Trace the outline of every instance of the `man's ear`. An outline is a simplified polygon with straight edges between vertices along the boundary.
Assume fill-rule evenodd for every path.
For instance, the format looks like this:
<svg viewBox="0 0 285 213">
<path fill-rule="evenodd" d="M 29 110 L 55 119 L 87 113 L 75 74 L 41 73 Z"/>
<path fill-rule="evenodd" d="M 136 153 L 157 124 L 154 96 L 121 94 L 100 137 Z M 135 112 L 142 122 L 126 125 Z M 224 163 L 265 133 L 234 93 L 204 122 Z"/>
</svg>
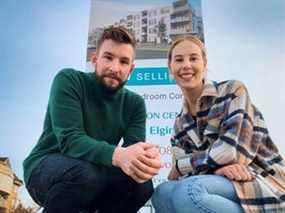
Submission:
<svg viewBox="0 0 285 213">
<path fill-rule="evenodd" d="M 98 57 L 97 56 L 96 52 L 92 52 L 90 56 L 90 61 L 93 66 L 95 66 L 97 62 Z"/>
<path fill-rule="evenodd" d="M 135 68 L 135 64 L 133 63 L 131 66 L 130 71 L 129 71 L 127 80 L 129 80 L 132 72 L 133 72 L 134 68 Z"/>
<path fill-rule="evenodd" d="M 131 66 L 131 68 L 129 73 L 130 75 L 133 71 L 135 67 L 135 66 L 134 62 Z"/>
</svg>

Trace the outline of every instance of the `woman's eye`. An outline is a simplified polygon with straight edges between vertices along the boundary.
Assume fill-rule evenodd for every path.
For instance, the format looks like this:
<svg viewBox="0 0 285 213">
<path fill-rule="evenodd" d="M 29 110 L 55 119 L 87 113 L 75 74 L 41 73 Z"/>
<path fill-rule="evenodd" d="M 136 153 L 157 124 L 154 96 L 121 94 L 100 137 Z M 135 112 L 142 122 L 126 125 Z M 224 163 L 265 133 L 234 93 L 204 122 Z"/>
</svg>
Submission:
<svg viewBox="0 0 285 213">
<path fill-rule="evenodd" d="M 182 62 L 184 60 L 179 58 L 174 60 L 177 62 Z"/>
</svg>

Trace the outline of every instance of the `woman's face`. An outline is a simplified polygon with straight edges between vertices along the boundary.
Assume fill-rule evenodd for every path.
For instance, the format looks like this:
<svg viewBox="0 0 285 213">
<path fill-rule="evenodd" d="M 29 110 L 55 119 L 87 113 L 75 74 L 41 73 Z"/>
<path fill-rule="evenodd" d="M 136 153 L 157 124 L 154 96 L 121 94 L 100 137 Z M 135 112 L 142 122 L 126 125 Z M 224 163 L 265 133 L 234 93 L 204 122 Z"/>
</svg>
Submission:
<svg viewBox="0 0 285 213">
<path fill-rule="evenodd" d="M 172 55 L 171 60 L 169 63 L 170 72 L 174 77 L 177 83 L 181 88 L 186 90 L 198 88 L 202 86 L 206 64 L 203 58 L 201 48 L 193 42 L 185 40 L 175 46 L 172 51 Z"/>
</svg>

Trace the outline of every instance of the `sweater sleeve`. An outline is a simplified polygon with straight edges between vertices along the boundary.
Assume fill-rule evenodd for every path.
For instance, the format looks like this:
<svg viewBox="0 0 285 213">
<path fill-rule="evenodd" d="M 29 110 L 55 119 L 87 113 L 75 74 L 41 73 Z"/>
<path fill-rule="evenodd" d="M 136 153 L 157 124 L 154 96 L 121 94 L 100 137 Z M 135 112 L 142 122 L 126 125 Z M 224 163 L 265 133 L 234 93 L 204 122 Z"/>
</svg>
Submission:
<svg viewBox="0 0 285 213">
<path fill-rule="evenodd" d="M 254 141 L 257 144 L 253 144 L 254 124 L 254 108 L 250 101 L 248 93 L 244 85 L 240 84 L 233 93 L 233 97 L 230 102 L 227 109 L 227 114 L 222 121 L 220 126 L 218 139 L 212 143 L 211 147 L 205 151 L 199 151 L 185 155 L 180 155 L 181 157 L 176 159 L 177 167 L 182 174 L 185 174 L 193 172 L 198 173 L 201 171 L 212 171 L 224 165 L 239 162 L 247 165 L 251 163 L 256 154 L 258 147 L 258 141 Z M 175 152 L 177 153 L 182 152 L 182 148 L 178 146 Z"/>
<path fill-rule="evenodd" d="M 130 103 L 129 104 L 133 105 L 131 115 L 129 119 L 129 121 L 127 125 L 127 128 L 124 135 L 124 141 L 123 146 L 125 147 L 133 144 L 140 141 L 144 143 L 146 136 L 146 109 L 144 99 L 136 94 L 135 96 L 136 100 Z"/>
<path fill-rule="evenodd" d="M 74 158 L 77 158 L 88 161 L 92 163 L 110 166 L 112 165 L 112 157 L 115 147 L 104 141 L 99 141 L 87 135 L 84 126 L 81 103 L 82 99 L 82 89 L 78 78 L 73 71 L 67 70 L 69 71 L 61 71 L 55 78 L 52 85 L 49 102 L 50 115 L 53 131 L 57 139 L 61 153 Z"/>
</svg>

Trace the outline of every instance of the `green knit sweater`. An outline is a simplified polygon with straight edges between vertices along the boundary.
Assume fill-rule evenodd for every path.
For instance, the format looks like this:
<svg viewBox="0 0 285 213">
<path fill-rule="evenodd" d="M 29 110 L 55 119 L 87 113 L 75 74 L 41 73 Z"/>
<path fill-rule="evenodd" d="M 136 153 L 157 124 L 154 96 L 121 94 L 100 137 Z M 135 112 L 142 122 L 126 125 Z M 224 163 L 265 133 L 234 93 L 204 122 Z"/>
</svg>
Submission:
<svg viewBox="0 0 285 213">
<path fill-rule="evenodd" d="M 94 73 L 86 73 L 70 69 L 64 69 L 57 74 L 53 82 L 50 94 L 49 101 L 44 123 L 43 132 L 36 145 L 23 163 L 24 171 L 24 179 L 27 185 L 30 176 L 33 170 L 45 156 L 54 153 L 61 153 L 67 156 L 87 161 L 91 163 L 108 166 L 112 166 L 112 156 L 115 148 L 122 138 L 124 139 L 123 146 L 127 146 L 136 142 L 145 140 L 145 129 L 146 113 L 144 99 L 140 96 L 124 88 L 120 89 L 115 93 L 111 93 L 105 90 L 99 82 Z"/>
</svg>

